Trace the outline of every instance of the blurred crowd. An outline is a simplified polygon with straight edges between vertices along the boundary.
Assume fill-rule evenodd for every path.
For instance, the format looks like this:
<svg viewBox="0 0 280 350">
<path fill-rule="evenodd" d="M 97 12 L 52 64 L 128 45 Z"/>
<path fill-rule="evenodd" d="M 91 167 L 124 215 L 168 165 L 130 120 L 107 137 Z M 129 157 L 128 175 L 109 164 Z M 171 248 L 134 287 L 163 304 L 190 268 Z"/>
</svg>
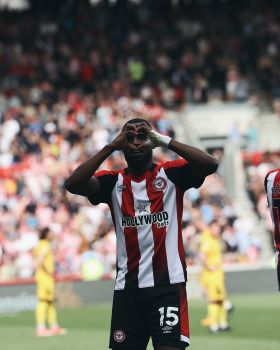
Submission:
<svg viewBox="0 0 280 350">
<path fill-rule="evenodd" d="M 216 173 L 206 178 L 205 182 L 200 189 L 191 189 L 186 192 L 183 214 L 183 237 L 185 245 L 186 258 L 188 265 L 199 263 L 199 257 L 197 253 L 203 236 L 209 231 L 209 224 L 215 220 L 220 226 L 220 235 L 222 247 L 224 264 L 235 263 L 255 263 L 260 256 L 261 250 L 261 242 L 253 235 L 254 229 L 251 221 L 247 219 L 239 209 L 233 205 L 227 194 L 222 174 L 222 167 L 221 165 Z M 223 165 L 223 154 L 219 149 L 212 153 L 216 158 L 220 159 L 220 164 Z"/>
<path fill-rule="evenodd" d="M 146 104 L 139 99 L 134 99 L 123 96 L 116 100 L 96 105 L 91 95 L 71 92 L 49 107 L 43 102 L 35 105 L 28 99 L 24 100 L 17 96 L 6 98 L 7 105 L 0 128 L 0 215 L 1 219 L 0 234 L 0 257 L 1 265 L 0 279 L 7 279 L 15 277 L 31 277 L 34 269 L 32 255 L 32 250 L 36 244 L 38 228 L 49 225 L 55 236 L 54 245 L 57 262 L 57 270 L 59 274 L 80 274 L 83 258 L 102 260 L 108 268 L 104 272 L 111 272 L 111 267 L 115 262 L 115 244 L 114 233 L 108 210 L 101 205 L 97 208 L 91 207 L 86 200 L 65 192 L 63 182 L 76 166 L 91 156 L 114 138 L 126 120 L 136 114 L 142 115 L 149 119 L 153 126 L 162 133 L 173 136 L 172 112 L 155 103 Z M 124 165 L 123 156 L 117 152 L 101 165 L 106 168 L 118 168 Z M 102 236 L 110 231 L 102 241 L 91 248 L 91 241 L 98 235 Z M 156 160 L 163 160 L 167 155 L 159 150 L 155 154 Z"/>
<path fill-rule="evenodd" d="M 251 200 L 254 209 L 259 218 L 263 220 L 267 229 L 267 231 L 271 233 L 271 241 L 273 245 L 273 236 L 272 234 L 273 230 L 271 217 L 268 209 L 267 198 L 264 186 L 264 180 L 267 173 L 271 170 L 275 169 L 280 168 L 280 152 L 267 152 L 263 153 L 259 152 L 255 152 L 251 154 L 244 154 L 244 165 L 246 173 L 247 181 L 247 191 Z"/>
<path fill-rule="evenodd" d="M 269 96 L 277 102 L 279 95 L 278 67 L 279 19 L 269 6 L 256 11 L 227 11 L 225 7 L 215 9 L 208 6 L 197 8 L 191 6 L 187 12 L 178 7 L 158 6 L 152 1 L 150 5 L 132 6 L 121 2 L 116 6 L 105 5 L 93 8 L 84 1 L 74 2 L 68 1 L 56 15 L 40 14 L 33 16 L 29 13 L 7 17 L 0 15 L 0 205 L 0 280 L 31 277 L 34 270 L 32 251 L 37 242 L 38 228 L 49 226 L 53 232 L 57 271 L 61 275 L 82 275 L 85 279 L 114 275 L 115 257 L 115 235 L 108 208 L 102 205 L 91 207 L 86 199 L 66 193 L 63 187 L 64 180 L 75 167 L 112 140 L 126 120 L 136 114 L 144 115 L 160 133 L 174 136 L 173 121 L 175 109 L 188 102 L 206 102 L 214 100 L 246 101 L 250 96 L 249 76 L 253 73 Z M 188 264 L 198 263 L 197 253 L 200 237 L 213 219 L 220 223 L 225 262 L 255 262 L 261 251 L 260 243 L 251 236 L 253 229 L 227 198 L 222 176 L 218 173 L 208 177 L 201 189 L 188 191 L 185 197 L 183 217 L 183 232 Z M 125 164 L 121 153 L 115 153 L 101 166 L 105 168 L 119 168 Z M 156 149 L 155 160 L 160 161 L 172 158 L 174 154 Z M 216 150 L 214 154 L 222 160 L 222 151 Z"/>
<path fill-rule="evenodd" d="M 280 94 L 279 49 L 279 17 L 272 4 L 257 1 L 254 7 L 236 2 L 221 2 L 216 7 L 212 4 L 198 5 L 179 2 L 177 6 L 172 5 L 172 1 L 162 1 L 160 7 L 157 1 L 143 1 L 141 6 L 122 1 L 93 7 L 86 1 L 73 2 L 69 0 L 60 3 L 52 14 L 44 10 L 44 5 L 41 12 L 10 16 L 0 15 L 0 58 L 1 90 L 11 97 L 16 90 L 21 99 L 28 96 L 32 103 L 39 103 L 43 99 L 48 105 L 58 100 L 56 95 L 64 95 L 67 89 L 81 89 L 86 92 L 91 92 L 98 103 L 122 96 L 136 96 L 148 100 L 156 100 L 167 107 L 179 105 L 183 102 L 205 102 L 215 100 L 246 101 L 250 96 L 250 82 L 258 83 L 277 107 Z"/>
<path fill-rule="evenodd" d="M 65 100 L 61 99 L 50 108 L 46 108 L 42 103 L 37 106 L 19 101 L 17 107 L 7 109 L 1 126 L 0 209 L 1 224 L 0 231 L 0 280 L 4 281 L 19 278 L 27 278 L 32 277 L 34 270 L 32 251 L 38 240 L 38 229 L 46 226 L 50 227 L 54 237 L 53 244 L 56 259 L 57 275 L 74 275 L 81 276 L 85 279 L 97 279 L 103 276 L 114 277 L 116 243 L 115 234 L 108 207 L 102 204 L 93 208 L 85 198 L 66 193 L 63 187 L 64 180 L 75 167 L 112 140 L 131 113 L 139 113 L 146 116 L 155 128 L 163 133 L 174 136 L 172 125 L 175 112 L 168 110 L 157 104 L 146 104 L 136 99 L 126 99 L 127 104 L 123 110 L 124 96 L 107 107 L 94 105 L 89 95 L 79 96 L 71 91 Z M 195 264 L 199 261 L 197 254 L 201 234 L 212 220 L 217 220 L 221 227 L 221 234 L 225 255 L 225 262 L 255 262 L 258 258 L 261 248 L 259 242 L 253 240 L 251 233 L 252 229 L 233 206 L 227 197 L 221 174 L 219 172 L 207 178 L 200 190 L 192 189 L 186 193 L 183 215 L 183 234 L 188 264 Z M 116 152 L 102 164 L 102 168 L 118 168 L 125 165 L 122 153 Z M 174 158 L 174 153 L 161 149 L 156 149 L 154 154 L 156 162 Z M 106 110 L 107 122 L 103 125 L 104 119 L 99 117 L 102 110 Z M 222 151 L 216 150 L 214 155 L 222 160 Z M 13 118 L 10 113 L 20 113 L 21 119 Z"/>
</svg>

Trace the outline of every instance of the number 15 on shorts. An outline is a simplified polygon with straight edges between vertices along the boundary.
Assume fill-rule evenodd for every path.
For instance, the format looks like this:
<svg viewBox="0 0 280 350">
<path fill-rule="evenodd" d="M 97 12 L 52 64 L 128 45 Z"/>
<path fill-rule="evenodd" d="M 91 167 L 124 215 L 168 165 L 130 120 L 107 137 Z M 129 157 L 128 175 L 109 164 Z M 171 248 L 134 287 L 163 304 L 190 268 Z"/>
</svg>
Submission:
<svg viewBox="0 0 280 350">
<path fill-rule="evenodd" d="M 169 326 L 175 326 L 179 321 L 178 314 L 177 316 L 178 311 L 178 307 L 174 307 L 168 306 L 170 307 L 162 307 L 158 309 L 158 310 L 160 314 L 160 326 L 163 326 L 164 324 L 164 323 Z"/>
</svg>

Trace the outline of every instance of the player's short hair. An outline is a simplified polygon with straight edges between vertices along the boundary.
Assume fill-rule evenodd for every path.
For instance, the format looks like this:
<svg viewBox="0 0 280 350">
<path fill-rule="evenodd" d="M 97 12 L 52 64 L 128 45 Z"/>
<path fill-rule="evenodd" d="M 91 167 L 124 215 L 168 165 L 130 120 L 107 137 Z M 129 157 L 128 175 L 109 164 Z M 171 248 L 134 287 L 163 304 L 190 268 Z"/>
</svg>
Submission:
<svg viewBox="0 0 280 350">
<path fill-rule="evenodd" d="M 124 129 L 126 125 L 131 124 L 143 123 L 143 122 L 148 125 L 148 126 L 152 128 L 151 124 L 145 119 L 137 117 L 138 118 L 134 118 L 127 121 L 124 125 L 122 129 Z"/>
<path fill-rule="evenodd" d="M 209 226 L 217 224 L 219 224 L 218 220 L 217 219 L 213 219 L 209 224 Z"/>
<path fill-rule="evenodd" d="M 50 229 L 47 227 L 45 227 L 39 230 L 39 239 L 41 240 L 46 239 L 49 233 Z"/>
</svg>

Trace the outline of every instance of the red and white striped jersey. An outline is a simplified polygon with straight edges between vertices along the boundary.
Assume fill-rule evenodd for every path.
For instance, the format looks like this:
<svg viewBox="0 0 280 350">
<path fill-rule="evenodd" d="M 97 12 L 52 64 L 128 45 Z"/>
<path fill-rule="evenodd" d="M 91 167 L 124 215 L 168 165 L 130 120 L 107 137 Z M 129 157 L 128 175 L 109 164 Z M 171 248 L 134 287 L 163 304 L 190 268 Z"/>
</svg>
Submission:
<svg viewBox="0 0 280 350">
<path fill-rule="evenodd" d="M 105 203 L 109 205 L 117 236 L 117 272 L 115 289 L 123 289 L 133 287 L 141 288 L 161 285 L 178 283 L 186 281 L 186 272 L 185 255 L 182 237 L 181 224 L 183 205 L 183 196 L 186 189 L 193 187 L 199 188 L 204 180 L 203 176 L 193 169 L 190 163 L 182 159 L 154 165 L 142 175 L 136 176 L 129 173 L 127 168 L 115 171 L 100 171 L 94 174 L 100 182 L 100 191 L 88 200 L 93 204 Z"/>
<path fill-rule="evenodd" d="M 280 169 L 276 169 L 269 172 L 268 172 L 265 178 L 264 184 L 267 195 L 268 203 L 272 220 L 273 221 L 274 229 L 274 236 L 275 246 L 278 251 L 280 251 Z"/>
</svg>

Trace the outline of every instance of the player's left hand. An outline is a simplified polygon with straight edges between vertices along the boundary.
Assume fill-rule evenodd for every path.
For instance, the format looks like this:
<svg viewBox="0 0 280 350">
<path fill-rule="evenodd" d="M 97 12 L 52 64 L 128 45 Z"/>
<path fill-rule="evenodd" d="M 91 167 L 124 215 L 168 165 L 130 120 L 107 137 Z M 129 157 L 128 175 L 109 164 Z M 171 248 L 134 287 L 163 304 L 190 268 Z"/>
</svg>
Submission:
<svg viewBox="0 0 280 350">
<path fill-rule="evenodd" d="M 159 133 L 154 130 L 150 129 L 148 133 L 148 141 L 150 144 L 152 148 L 161 147 L 167 147 L 171 139 L 169 136 L 163 135 Z"/>
<path fill-rule="evenodd" d="M 126 131 L 124 130 L 122 130 L 119 135 L 117 135 L 113 141 L 112 141 L 110 145 L 112 146 L 114 150 L 121 150 L 125 147 L 126 141 Z"/>
<path fill-rule="evenodd" d="M 128 133 L 131 132 L 136 132 L 136 133 L 141 135 L 142 134 L 146 139 L 146 144 L 147 144 L 153 148 L 164 146 L 166 140 L 165 140 L 161 138 L 165 138 L 165 136 L 160 134 L 144 123 L 139 124 L 138 126 L 134 125 L 129 125 L 126 129 Z"/>
</svg>

